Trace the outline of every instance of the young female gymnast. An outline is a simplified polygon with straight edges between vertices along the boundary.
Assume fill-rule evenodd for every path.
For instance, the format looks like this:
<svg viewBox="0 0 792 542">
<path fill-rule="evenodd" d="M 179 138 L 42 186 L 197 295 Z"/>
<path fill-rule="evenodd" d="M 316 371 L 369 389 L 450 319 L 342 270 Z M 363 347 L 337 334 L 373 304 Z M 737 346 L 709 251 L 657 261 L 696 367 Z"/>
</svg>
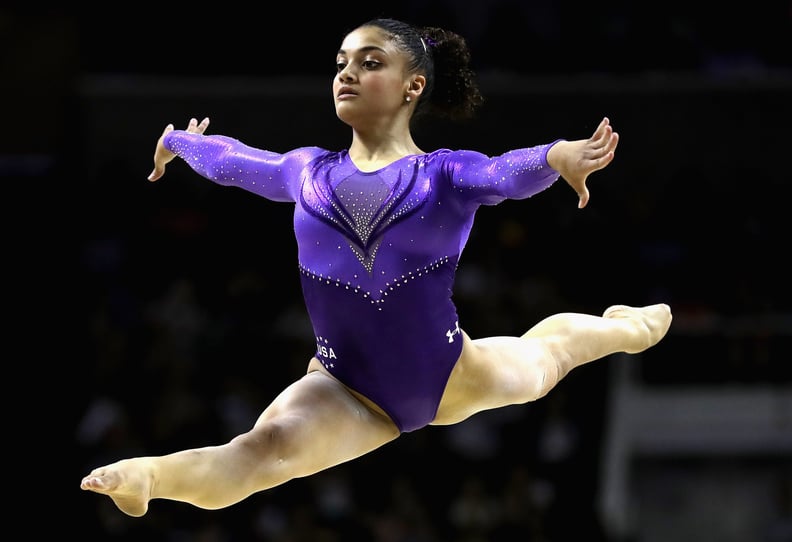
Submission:
<svg viewBox="0 0 792 542">
<path fill-rule="evenodd" d="M 418 114 L 435 114 L 454 119 L 470 117 L 481 101 L 463 37 L 435 27 L 419 28 L 397 20 L 379 19 L 364 23 L 346 35 L 338 51 L 332 88 L 337 117 L 353 129 L 349 149 L 338 151 L 306 146 L 281 154 L 251 147 L 226 136 L 205 134 L 210 119 L 190 120 L 185 131 L 166 126 L 156 146 L 151 182 L 161 179 L 169 162 L 178 155 L 200 175 L 219 184 L 238 187 L 265 198 L 294 205 L 294 227 L 303 295 L 316 338 L 316 351 L 308 362 L 307 373 L 284 389 L 263 412 L 250 430 L 223 444 L 180 451 L 163 456 L 127 458 L 94 470 L 81 480 L 81 488 L 109 496 L 121 511 L 133 517 L 145 514 L 152 499 L 171 499 L 207 509 L 223 508 L 295 478 L 308 476 L 375 450 L 402 434 L 430 425 L 454 424 L 484 410 L 534 401 L 546 395 L 571 369 L 617 352 L 638 353 L 658 343 L 668 331 L 673 316 L 666 304 L 635 307 L 614 304 L 599 315 L 564 313 L 545 318 L 520 336 L 470 338 L 459 321 L 452 294 L 456 268 L 479 206 L 534 196 L 562 177 L 578 195 L 578 208 L 589 203 L 588 176 L 612 163 L 619 138 L 605 117 L 588 139 L 562 140 L 491 156 L 470 150 L 439 149 L 426 153 L 415 144 L 410 125 Z"/>
</svg>

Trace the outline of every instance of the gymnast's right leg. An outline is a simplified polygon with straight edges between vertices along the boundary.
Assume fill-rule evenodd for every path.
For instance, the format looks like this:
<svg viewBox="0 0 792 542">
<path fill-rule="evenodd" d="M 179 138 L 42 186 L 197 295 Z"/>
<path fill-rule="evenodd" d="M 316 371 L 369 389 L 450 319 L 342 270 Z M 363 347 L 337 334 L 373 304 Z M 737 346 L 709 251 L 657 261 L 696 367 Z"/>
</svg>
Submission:
<svg viewBox="0 0 792 542">
<path fill-rule="evenodd" d="M 130 516 L 138 517 L 146 514 L 151 499 L 165 499 L 185 502 L 204 509 L 218 509 L 232 505 L 257 492 L 277 486 L 294 478 L 304 477 L 363 455 L 395 439 L 400 432 L 389 418 L 369 407 L 328 374 L 317 370 L 310 372 L 281 392 L 261 415 L 250 431 L 236 437 L 226 444 L 185 450 L 165 455 L 126 459 L 95 469 L 82 480 L 80 488 L 109 496 L 120 510 Z"/>
</svg>

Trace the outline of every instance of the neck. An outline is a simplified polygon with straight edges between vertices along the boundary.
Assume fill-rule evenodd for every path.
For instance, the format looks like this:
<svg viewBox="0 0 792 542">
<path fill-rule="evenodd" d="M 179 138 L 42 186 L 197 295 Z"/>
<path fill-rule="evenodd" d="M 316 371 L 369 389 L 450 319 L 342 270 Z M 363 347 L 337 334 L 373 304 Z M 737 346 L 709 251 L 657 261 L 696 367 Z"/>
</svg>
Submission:
<svg viewBox="0 0 792 542">
<path fill-rule="evenodd" d="M 376 171 L 406 156 L 424 153 L 417 146 L 409 133 L 400 137 L 386 137 L 381 134 L 376 137 L 368 137 L 354 130 L 352 142 L 349 148 L 349 157 L 360 171 Z"/>
<path fill-rule="evenodd" d="M 423 152 L 416 144 L 408 128 L 391 127 L 391 129 L 381 129 L 361 130 L 357 128 L 353 129 L 352 141 L 348 151 L 352 159 L 363 161 L 391 161 L 408 155 L 419 154 Z"/>
</svg>

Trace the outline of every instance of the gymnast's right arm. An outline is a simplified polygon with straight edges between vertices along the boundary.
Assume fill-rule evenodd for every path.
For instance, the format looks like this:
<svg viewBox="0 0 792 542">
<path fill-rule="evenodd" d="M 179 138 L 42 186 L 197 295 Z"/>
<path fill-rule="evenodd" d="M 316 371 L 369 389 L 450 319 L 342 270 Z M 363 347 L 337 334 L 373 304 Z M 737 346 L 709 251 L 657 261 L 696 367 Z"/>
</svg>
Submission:
<svg viewBox="0 0 792 542">
<path fill-rule="evenodd" d="M 157 143 L 154 158 L 154 169 L 149 177 L 149 181 L 156 181 L 164 175 L 166 165 L 178 155 L 198 174 L 218 184 L 238 187 L 274 201 L 296 201 L 301 173 L 305 167 L 316 155 L 319 149 L 311 148 L 298 149 L 282 154 L 250 147 L 233 138 L 219 135 L 202 135 L 208 121 L 197 124 L 192 120 L 187 130 L 174 130 L 170 124 L 166 127 Z"/>
</svg>

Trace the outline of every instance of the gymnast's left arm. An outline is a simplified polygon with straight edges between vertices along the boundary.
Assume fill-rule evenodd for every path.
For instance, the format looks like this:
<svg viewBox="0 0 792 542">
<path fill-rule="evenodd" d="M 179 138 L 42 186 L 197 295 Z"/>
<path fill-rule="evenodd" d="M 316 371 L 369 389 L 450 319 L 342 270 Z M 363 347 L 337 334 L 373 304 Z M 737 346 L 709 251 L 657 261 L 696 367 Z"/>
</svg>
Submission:
<svg viewBox="0 0 792 542">
<path fill-rule="evenodd" d="M 492 157 L 473 151 L 454 151 L 447 160 L 446 168 L 455 185 L 472 200 L 480 204 L 493 205 L 505 199 L 522 199 L 530 197 L 546 189 L 562 176 L 578 195 L 578 208 L 586 207 L 590 197 L 586 182 L 590 174 L 605 167 L 612 162 L 619 137 L 613 130 L 606 116 L 600 123 L 592 136 L 586 139 L 572 140 L 558 139 L 552 143 L 517 149 Z"/>
<path fill-rule="evenodd" d="M 445 161 L 445 168 L 454 185 L 465 198 L 478 204 L 495 205 L 507 199 L 526 199 L 548 188 L 559 178 L 560 174 L 548 164 L 547 155 L 550 149 L 561 140 L 552 143 L 512 150 L 496 156 L 491 157 L 476 151 L 466 150 L 452 151 Z"/>
<path fill-rule="evenodd" d="M 578 208 L 586 207 L 590 196 L 586 182 L 589 175 L 594 172 L 604 168 L 613 161 L 619 138 L 618 133 L 613 131 L 609 119 L 604 117 L 590 138 L 571 141 L 560 140 L 548 150 L 546 158 L 549 166 L 558 171 L 568 184 L 574 189 L 578 196 Z"/>
</svg>

